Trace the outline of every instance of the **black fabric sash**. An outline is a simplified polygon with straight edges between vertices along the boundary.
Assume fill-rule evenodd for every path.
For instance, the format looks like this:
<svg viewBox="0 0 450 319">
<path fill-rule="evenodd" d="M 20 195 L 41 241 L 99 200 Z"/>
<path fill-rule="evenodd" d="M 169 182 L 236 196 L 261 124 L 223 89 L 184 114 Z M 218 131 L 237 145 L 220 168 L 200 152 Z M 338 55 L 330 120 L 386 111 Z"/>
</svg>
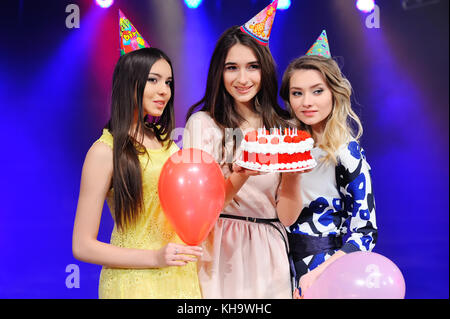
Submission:
<svg viewBox="0 0 450 319">
<path fill-rule="evenodd" d="M 302 234 L 292 233 L 288 233 L 288 237 L 290 249 L 293 259 L 294 263 L 306 257 L 311 255 L 315 255 L 330 250 L 336 250 L 341 248 L 343 244 L 342 236 L 336 236 L 316 237 Z"/>
</svg>

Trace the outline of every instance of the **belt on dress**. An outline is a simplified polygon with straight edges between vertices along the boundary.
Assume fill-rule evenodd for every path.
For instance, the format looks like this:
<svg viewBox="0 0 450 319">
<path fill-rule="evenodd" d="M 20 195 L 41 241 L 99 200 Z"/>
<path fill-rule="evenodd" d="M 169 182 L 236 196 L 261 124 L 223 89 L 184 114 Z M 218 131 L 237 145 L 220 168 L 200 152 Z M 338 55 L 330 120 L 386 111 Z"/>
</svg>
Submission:
<svg viewBox="0 0 450 319">
<path fill-rule="evenodd" d="M 219 218 L 220 217 L 248 221 L 256 223 L 261 223 L 270 224 L 273 222 L 279 222 L 279 219 L 277 218 L 272 219 L 256 218 L 252 217 L 240 216 L 225 214 L 220 214 Z"/>
<path fill-rule="evenodd" d="M 225 214 L 220 214 L 219 218 L 220 217 L 234 219 L 248 221 L 256 223 L 261 223 L 269 225 L 275 228 L 280 234 L 285 244 L 286 252 L 289 256 L 289 246 L 288 241 L 285 237 L 280 229 L 274 224 L 272 223 L 281 221 L 277 218 L 272 219 L 256 218 L 252 217 L 240 216 Z"/>
<path fill-rule="evenodd" d="M 283 240 L 288 258 L 291 276 L 291 288 L 293 292 L 293 290 L 295 286 L 294 280 L 296 276 L 296 273 L 294 263 L 291 255 L 289 249 L 288 239 L 286 238 L 285 237 L 281 230 L 273 223 L 276 222 L 280 222 L 279 218 L 269 219 L 259 218 L 243 216 L 239 216 L 226 214 L 220 214 L 220 216 L 218 217 L 227 218 L 241 220 L 248 221 L 256 223 L 261 223 L 269 225 L 275 228 L 280 234 Z"/>
</svg>

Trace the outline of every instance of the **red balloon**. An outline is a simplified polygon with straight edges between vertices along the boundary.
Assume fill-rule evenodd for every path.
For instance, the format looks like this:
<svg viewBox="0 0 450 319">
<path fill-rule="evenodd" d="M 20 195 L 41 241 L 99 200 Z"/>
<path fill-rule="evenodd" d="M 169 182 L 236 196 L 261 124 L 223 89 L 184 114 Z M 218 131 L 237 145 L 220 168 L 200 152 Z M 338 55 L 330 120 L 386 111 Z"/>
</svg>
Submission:
<svg viewBox="0 0 450 319">
<path fill-rule="evenodd" d="M 160 176 L 158 186 L 159 199 L 163 210 L 166 216 L 180 238 L 188 245 L 197 245 L 204 241 L 217 220 L 223 208 L 225 197 L 225 186 L 223 174 L 219 166 L 211 155 L 199 149 L 190 148 L 180 150 L 172 155 L 163 166 Z"/>
</svg>

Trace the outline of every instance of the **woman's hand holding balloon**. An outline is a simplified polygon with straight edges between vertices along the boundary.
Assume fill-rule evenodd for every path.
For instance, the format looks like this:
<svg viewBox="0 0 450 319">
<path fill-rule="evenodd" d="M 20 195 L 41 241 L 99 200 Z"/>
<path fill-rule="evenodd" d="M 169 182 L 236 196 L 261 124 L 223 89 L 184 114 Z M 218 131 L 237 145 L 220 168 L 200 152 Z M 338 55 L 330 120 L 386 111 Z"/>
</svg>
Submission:
<svg viewBox="0 0 450 319">
<path fill-rule="evenodd" d="M 300 277 L 299 282 L 299 286 L 302 292 L 301 297 L 303 297 L 306 290 L 307 291 L 309 289 L 319 276 L 321 273 L 321 271 L 317 268 L 316 268 L 311 271 L 307 273 Z"/>
<path fill-rule="evenodd" d="M 201 257 L 203 249 L 198 246 L 189 246 L 173 243 L 169 243 L 157 251 L 157 262 L 160 268 L 171 266 L 184 266 L 189 262 L 193 262 L 197 261 L 197 257 Z"/>
</svg>

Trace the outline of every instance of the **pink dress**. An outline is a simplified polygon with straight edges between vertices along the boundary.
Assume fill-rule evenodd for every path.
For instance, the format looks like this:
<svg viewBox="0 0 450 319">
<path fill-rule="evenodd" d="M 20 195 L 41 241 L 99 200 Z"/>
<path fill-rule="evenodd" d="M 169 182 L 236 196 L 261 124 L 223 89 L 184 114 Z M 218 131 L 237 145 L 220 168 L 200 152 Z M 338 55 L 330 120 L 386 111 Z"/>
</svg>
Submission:
<svg viewBox="0 0 450 319">
<path fill-rule="evenodd" d="M 203 256 L 198 263 L 199 275 L 203 298 L 234 298 L 243 299 L 272 298 L 291 298 L 290 268 L 285 243 L 280 232 L 286 237 L 285 229 L 279 221 L 274 223 L 280 231 L 267 224 L 227 218 L 219 218 L 209 236 L 203 244 L 205 251 Z M 224 208 L 222 214 L 269 219 L 277 218 L 276 206 L 277 200 L 277 194 L 280 182 L 280 174 L 276 173 L 268 174 L 250 177 L 237 194 L 234 201 Z M 222 155 L 222 134 L 212 118 L 205 112 L 197 112 L 191 116 L 187 123 L 183 138 L 183 148 L 192 147 L 199 148 L 211 154 L 220 165 L 226 179 L 231 173 Z"/>
</svg>

